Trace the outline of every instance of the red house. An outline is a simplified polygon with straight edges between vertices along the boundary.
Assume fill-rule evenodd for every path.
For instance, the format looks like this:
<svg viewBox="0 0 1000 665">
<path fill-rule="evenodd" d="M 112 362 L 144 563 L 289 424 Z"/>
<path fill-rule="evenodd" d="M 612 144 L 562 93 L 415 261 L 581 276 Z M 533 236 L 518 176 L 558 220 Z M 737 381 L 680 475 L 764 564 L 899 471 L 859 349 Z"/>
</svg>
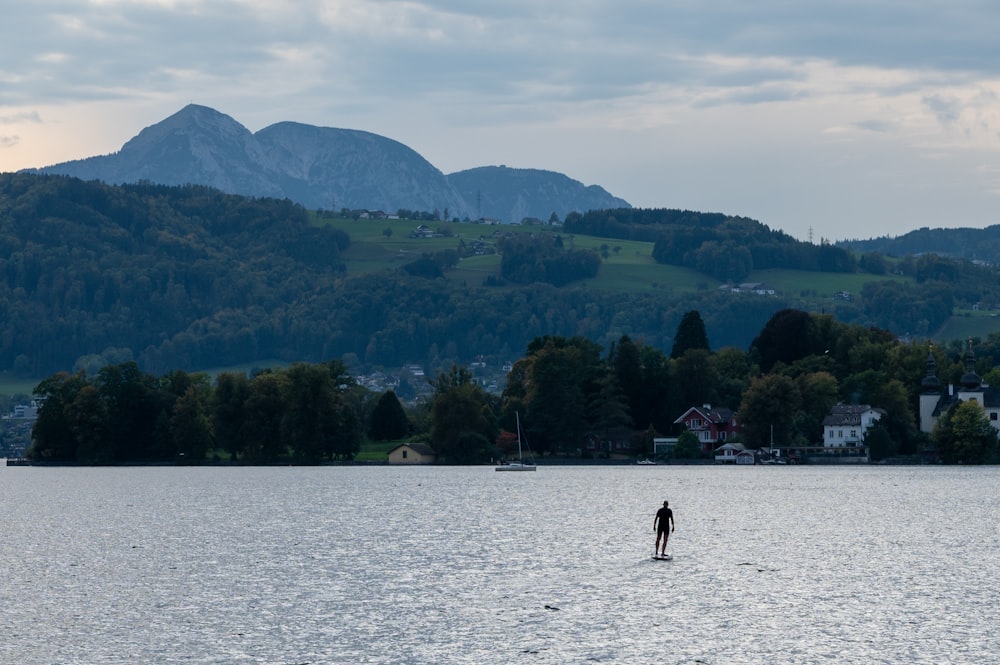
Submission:
<svg viewBox="0 0 1000 665">
<path fill-rule="evenodd" d="M 730 409 L 722 407 L 714 408 L 708 403 L 699 407 L 691 407 L 684 414 L 674 421 L 674 425 L 682 425 L 698 437 L 703 452 L 712 452 L 721 443 L 725 443 L 741 431 L 735 413 Z"/>
</svg>

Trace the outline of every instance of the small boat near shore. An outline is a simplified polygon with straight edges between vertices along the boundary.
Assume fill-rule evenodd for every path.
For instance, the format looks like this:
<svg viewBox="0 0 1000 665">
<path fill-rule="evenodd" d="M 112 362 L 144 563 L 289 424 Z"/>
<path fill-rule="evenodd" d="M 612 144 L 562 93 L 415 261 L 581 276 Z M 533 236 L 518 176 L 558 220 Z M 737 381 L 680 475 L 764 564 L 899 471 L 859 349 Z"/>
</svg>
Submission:
<svg viewBox="0 0 1000 665">
<path fill-rule="evenodd" d="M 529 471 L 536 471 L 536 465 L 531 462 L 526 462 L 523 457 L 521 438 L 521 430 L 519 420 L 519 414 L 516 414 L 517 431 L 518 453 L 517 461 L 502 462 L 494 468 L 498 472 Z"/>
</svg>

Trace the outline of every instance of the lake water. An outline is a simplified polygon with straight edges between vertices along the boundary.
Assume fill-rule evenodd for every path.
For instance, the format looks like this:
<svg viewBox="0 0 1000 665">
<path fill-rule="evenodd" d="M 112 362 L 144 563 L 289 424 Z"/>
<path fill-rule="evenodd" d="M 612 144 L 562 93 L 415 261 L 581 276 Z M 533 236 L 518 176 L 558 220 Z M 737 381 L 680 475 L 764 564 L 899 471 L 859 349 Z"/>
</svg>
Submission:
<svg viewBox="0 0 1000 665">
<path fill-rule="evenodd" d="M 1000 469 L 959 467 L 540 467 L 536 473 L 496 473 L 490 468 L 337 467 L 307 468 L 116 468 L 82 469 L 0 468 L 0 662 L 13 664 L 310 663 L 651 663 L 721 665 L 737 663 L 989 663 L 1000 659 Z M 668 498 L 677 522 L 670 562 L 652 561 L 654 512 Z"/>
</svg>

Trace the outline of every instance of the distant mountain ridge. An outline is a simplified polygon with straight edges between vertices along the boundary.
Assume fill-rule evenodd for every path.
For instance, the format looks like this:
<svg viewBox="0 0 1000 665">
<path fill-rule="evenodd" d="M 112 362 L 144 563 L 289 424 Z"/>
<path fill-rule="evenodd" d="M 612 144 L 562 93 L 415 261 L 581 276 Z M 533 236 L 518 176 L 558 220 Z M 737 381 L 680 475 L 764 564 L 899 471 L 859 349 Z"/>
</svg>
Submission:
<svg viewBox="0 0 1000 665">
<path fill-rule="evenodd" d="M 846 240 L 835 243 L 839 246 L 858 252 L 878 252 L 888 256 L 903 257 L 910 255 L 933 254 L 1000 265 L 1000 225 L 993 225 L 982 229 L 972 228 L 921 228 L 896 237 L 885 236 L 866 240 Z"/>
<path fill-rule="evenodd" d="M 595 185 L 586 186 L 560 173 L 534 169 L 514 169 L 502 165 L 479 167 L 450 174 L 448 178 L 466 202 L 475 205 L 475 218 L 494 215 L 479 214 L 479 210 L 492 211 L 501 211 L 497 217 L 504 220 L 520 220 L 531 216 L 547 222 L 553 211 L 562 219 L 568 211 L 586 212 L 590 210 L 626 208 L 631 207 L 625 200 L 611 196 L 605 189 Z M 549 212 L 541 204 L 544 200 L 548 204 Z"/>
<path fill-rule="evenodd" d="M 191 104 L 127 141 L 118 152 L 29 170 L 36 173 L 59 174 L 116 184 L 144 181 L 170 185 L 195 184 L 211 186 L 224 192 L 257 197 L 287 198 L 311 209 L 358 209 L 438 211 L 451 217 L 472 218 L 486 217 L 516 223 L 529 216 L 547 220 L 554 212 L 561 220 L 568 212 L 632 206 L 598 186 L 588 186 L 559 173 L 541 170 L 482 167 L 445 175 L 415 151 L 400 142 L 366 131 L 313 126 L 294 122 L 279 122 L 253 133 L 231 117 L 208 107 Z"/>
</svg>

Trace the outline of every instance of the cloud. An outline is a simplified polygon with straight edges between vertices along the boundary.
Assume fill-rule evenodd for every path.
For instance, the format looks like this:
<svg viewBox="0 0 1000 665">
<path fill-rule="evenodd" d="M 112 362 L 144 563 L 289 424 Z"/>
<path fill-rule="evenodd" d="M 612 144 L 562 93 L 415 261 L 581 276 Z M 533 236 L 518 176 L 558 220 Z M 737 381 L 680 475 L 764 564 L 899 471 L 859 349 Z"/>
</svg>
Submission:
<svg viewBox="0 0 1000 665">
<path fill-rule="evenodd" d="M 962 101 L 955 97 L 938 94 L 924 96 L 923 102 L 935 115 L 942 124 L 949 125 L 953 124 L 958 121 L 961 115 L 963 107 Z"/>
<path fill-rule="evenodd" d="M 0 135 L 0 149 L 4 149 L 13 147 L 17 145 L 20 141 L 20 137 L 16 135 Z"/>
<path fill-rule="evenodd" d="M 867 119 L 855 123 L 855 127 L 861 130 L 878 133 L 887 133 L 897 130 L 897 124 L 889 120 L 879 119 Z"/>
<path fill-rule="evenodd" d="M 765 0 L 748 5 L 732 0 L 654 4 L 642 0 L 584 3 L 556 0 L 552 2 L 464 3 L 456 0 L 340 1 L 303 0 L 292 4 L 247 0 L 104 0 L 83 4 L 64 0 L 42 5 L 45 9 L 16 8 L 9 22 L 22 26 L 5 48 L 8 68 L 19 76 L 10 93 L 20 103 L 123 96 L 227 94 L 265 98 L 268 94 L 327 95 L 327 107 L 364 99 L 370 104 L 464 96 L 466 106 L 488 106 L 498 102 L 528 106 L 548 102 L 624 99 L 650 87 L 733 88 L 733 94 L 699 97 L 698 103 L 750 103 L 808 94 L 780 84 L 797 74 L 785 64 L 819 58 L 837 66 L 1000 71 L 1000 25 L 990 11 L 977 16 L 971 3 L 959 0 L 941 9 L 876 0 L 850 1 L 824 6 Z M 769 87 L 764 93 L 746 89 L 757 85 Z"/>
<path fill-rule="evenodd" d="M 1000 152 L 1000 8 L 981 0 L 954 0 L 944 3 L 861 0 L 815 3 L 780 0 L 675 0 L 669 3 L 646 0 L 514 0 L 475 3 L 464 0 L 49 0 L 5 6 L 6 37 L 0 48 L 0 124 L 7 126 L 5 165 L 26 166 L 54 161 L 107 152 L 190 101 L 215 107 L 255 130 L 283 119 L 373 131 L 405 142 L 446 172 L 499 161 L 562 171 L 584 181 L 616 188 L 615 194 L 644 205 L 696 205 L 762 217 L 772 225 L 811 219 L 824 207 L 834 219 L 852 197 L 829 199 L 821 184 L 812 192 L 805 176 L 813 174 L 843 189 L 890 197 L 894 187 L 881 176 L 929 166 L 932 155 L 948 154 L 956 179 L 972 169 L 961 196 L 984 177 L 964 160 L 972 152 L 979 164 Z M 796 191 L 826 202 L 794 205 L 775 184 L 782 179 L 796 181 Z M 721 188 L 715 173 L 719 161 L 743 166 Z M 910 179 L 941 189 L 946 180 L 927 171 Z M 864 173 L 859 165 L 881 162 L 880 174 Z M 685 189 L 663 185 L 690 176 Z M 813 162 L 823 150 L 822 174 Z"/>
<path fill-rule="evenodd" d="M 23 112 L 7 115 L 0 115 L 0 124 L 36 123 L 41 123 L 42 121 L 40 114 L 34 110 L 30 112 Z"/>
</svg>

